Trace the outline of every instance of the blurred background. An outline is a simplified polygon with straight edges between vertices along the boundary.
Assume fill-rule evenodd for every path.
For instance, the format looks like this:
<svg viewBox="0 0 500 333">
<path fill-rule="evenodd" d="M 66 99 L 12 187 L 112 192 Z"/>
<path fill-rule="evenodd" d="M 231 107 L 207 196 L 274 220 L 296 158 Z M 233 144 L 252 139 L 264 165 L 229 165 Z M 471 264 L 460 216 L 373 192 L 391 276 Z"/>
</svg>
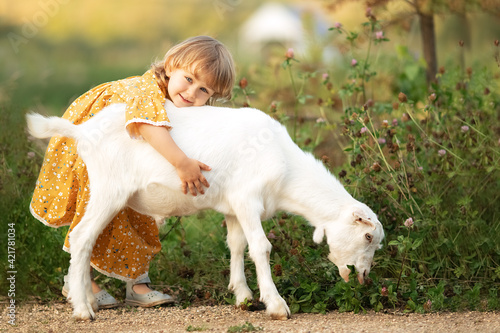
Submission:
<svg viewBox="0 0 500 333">
<path fill-rule="evenodd" d="M 351 51 L 345 44 L 345 40 L 328 30 L 337 22 L 347 29 L 357 29 L 364 20 L 367 6 L 371 6 L 384 25 L 384 34 L 391 42 L 378 51 L 377 62 L 386 74 L 401 62 L 402 52 L 416 60 L 423 59 L 418 10 L 434 13 L 438 66 L 460 62 L 468 66 L 481 63 L 498 71 L 492 58 L 494 40 L 500 38 L 499 0 L 486 0 L 462 1 L 445 0 L 435 1 L 420 1 L 417 8 L 405 0 L 381 1 L 310 0 L 306 1 L 218 0 L 128 0 L 86 1 L 64 0 L 26 0 L 20 1 L 0 0 L 0 32 L 3 37 L 0 41 L 0 100 L 9 99 L 19 106 L 53 114 L 62 114 L 69 102 L 97 84 L 143 73 L 154 60 L 160 59 L 172 45 L 194 35 L 210 35 L 224 42 L 233 53 L 238 69 L 238 78 L 245 76 L 255 88 L 254 105 L 263 108 L 276 99 L 276 86 L 282 84 L 276 77 L 276 65 L 280 65 L 288 48 L 295 48 L 295 57 L 315 71 L 328 73 L 336 80 L 342 80 L 345 72 L 343 68 L 355 55 L 345 55 Z M 394 78 L 385 75 L 386 86 L 390 87 Z M 460 47 L 459 40 L 464 41 L 464 46 Z"/>
</svg>

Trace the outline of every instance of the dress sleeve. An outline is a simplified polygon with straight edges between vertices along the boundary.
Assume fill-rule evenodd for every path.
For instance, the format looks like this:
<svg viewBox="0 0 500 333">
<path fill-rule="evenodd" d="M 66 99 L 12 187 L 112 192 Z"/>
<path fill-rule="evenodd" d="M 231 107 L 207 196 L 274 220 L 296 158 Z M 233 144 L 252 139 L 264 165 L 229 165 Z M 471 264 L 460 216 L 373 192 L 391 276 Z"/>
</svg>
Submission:
<svg viewBox="0 0 500 333">
<path fill-rule="evenodd" d="M 163 104 L 159 98 L 155 98 L 150 95 L 145 96 L 137 96 L 126 101 L 126 128 L 129 134 L 133 138 L 139 138 L 141 137 L 138 131 L 137 126 L 138 123 L 144 123 L 156 126 L 164 126 L 170 129 L 172 127 Z"/>
</svg>

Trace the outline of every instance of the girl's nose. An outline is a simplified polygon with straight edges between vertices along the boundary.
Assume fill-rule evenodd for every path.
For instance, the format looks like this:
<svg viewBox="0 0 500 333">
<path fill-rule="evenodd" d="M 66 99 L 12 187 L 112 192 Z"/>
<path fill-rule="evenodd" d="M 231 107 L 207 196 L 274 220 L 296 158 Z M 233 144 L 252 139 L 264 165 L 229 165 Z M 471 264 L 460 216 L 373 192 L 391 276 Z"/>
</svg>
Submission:
<svg viewBox="0 0 500 333">
<path fill-rule="evenodd" d="M 196 93 L 197 88 L 193 85 L 191 86 L 187 89 L 187 94 L 189 98 L 194 98 Z"/>
</svg>

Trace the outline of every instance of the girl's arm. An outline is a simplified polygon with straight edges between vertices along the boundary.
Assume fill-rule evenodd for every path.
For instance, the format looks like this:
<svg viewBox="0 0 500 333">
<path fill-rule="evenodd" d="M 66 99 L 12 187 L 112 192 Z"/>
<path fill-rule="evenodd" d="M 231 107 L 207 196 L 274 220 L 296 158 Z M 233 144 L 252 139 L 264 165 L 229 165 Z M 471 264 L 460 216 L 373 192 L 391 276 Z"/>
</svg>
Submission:
<svg viewBox="0 0 500 333">
<path fill-rule="evenodd" d="M 187 194 L 188 189 L 193 196 L 197 196 L 197 190 L 202 194 L 204 194 L 204 189 L 202 185 L 209 187 L 209 183 L 208 182 L 201 172 L 201 170 L 209 171 L 212 169 L 203 163 L 187 157 L 185 153 L 180 149 L 171 137 L 167 128 L 162 126 L 156 126 L 148 124 L 140 123 L 138 125 L 138 130 L 142 137 L 174 166 L 181 180 L 184 194 Z"/>
</svg>

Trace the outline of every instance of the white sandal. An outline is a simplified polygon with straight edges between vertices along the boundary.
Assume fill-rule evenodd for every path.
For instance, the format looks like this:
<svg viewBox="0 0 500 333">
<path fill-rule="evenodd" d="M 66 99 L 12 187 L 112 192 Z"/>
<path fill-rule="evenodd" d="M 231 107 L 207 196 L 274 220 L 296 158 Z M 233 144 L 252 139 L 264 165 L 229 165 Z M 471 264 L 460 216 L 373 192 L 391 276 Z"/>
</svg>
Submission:
<svg viewBox="0 0 500 333">
<path fill-rule="evenodd" d="M 117 307 L 119 304 L 117 300 L 106 291 L 105 290 L 101 290 L 100 292 L 94 294 L 95 297 L 97 301 L 98 307 L 100 309 L 108 309 Z M 68 279 L 67 275 L 65 276 L 64 277 L 64 285 L 62 291 L 62 296 L 67 297 L 69 292 Z"/>
<path fill-rule="evenodd" d="M 139 284 L 147 284 L 152 283 L 147 275 L 146 277 L 142 279 L 137 281 L 127 282 L 126 291 L 126 297 L 125 302 L 127 305 L 138 306 L 147 308 L 162 304 L 167 304 L 175 302 L 174 298 L 169 295 L 162 293 L 158 291 L 152 291 L 148 293 L 144 294 L 139 294 L 133 291 L 133 286 Z"/>
</svg>

